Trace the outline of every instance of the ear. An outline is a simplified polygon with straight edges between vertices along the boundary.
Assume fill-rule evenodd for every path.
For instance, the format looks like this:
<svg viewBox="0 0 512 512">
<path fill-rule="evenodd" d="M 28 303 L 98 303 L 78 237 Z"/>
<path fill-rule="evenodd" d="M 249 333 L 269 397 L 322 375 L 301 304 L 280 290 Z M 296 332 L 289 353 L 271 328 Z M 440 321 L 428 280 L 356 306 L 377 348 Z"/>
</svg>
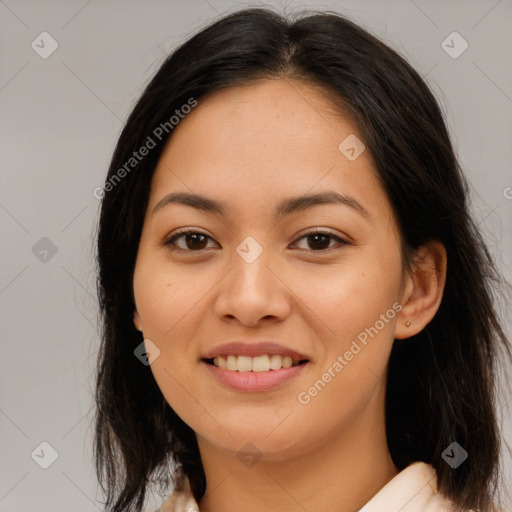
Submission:
<svg viewBox="0 0 512 512">
<path fill-rule="evenodd" d="M 136 308 L 134 308 L 134 311 L 133 322 L 136 329 L 142 332 L 142 326 L 141 322 L 140 317 Z"/>
<path fill-rule="evenodd" d="M 440 241 L 432 240 L 422 246 L 416 251 L 413 261 L 412 270 L 408 274 L 403 288 L 401 300 L 402 308 L 397 319 L 394 337 L 398 339 L 408 338 L 420 332 L 434 317 L 441 303 L 446 280 L 447 260 L 446 249 Z"/>
</svg>

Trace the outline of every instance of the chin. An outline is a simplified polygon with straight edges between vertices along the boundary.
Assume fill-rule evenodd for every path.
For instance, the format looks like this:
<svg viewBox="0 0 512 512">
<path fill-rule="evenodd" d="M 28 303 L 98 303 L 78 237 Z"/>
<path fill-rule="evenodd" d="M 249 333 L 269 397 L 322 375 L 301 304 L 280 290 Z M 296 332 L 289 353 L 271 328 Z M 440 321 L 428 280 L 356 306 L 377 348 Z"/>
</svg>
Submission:
<svg viewBox="0 0 512 512">
<path fill-rule="evenodd" d="M 198 433 L 207 443 L 214 445 L 218 448 L 231 452 L 240 457 L 246 452 L 253 453 L 257 456 L 262 456 L 267 460 L 284 460 L 297 452 L 297 433 L 293 433 L 283 429 L 281 432 L 273 431 L 276 427 L 275 421 L 270 428 L 260 426 L 257 428 L 247 426 L 231 427 L 228 423 L 224 425 L 229 434 L 219 428 L 216 432 Z"/>
</svg>

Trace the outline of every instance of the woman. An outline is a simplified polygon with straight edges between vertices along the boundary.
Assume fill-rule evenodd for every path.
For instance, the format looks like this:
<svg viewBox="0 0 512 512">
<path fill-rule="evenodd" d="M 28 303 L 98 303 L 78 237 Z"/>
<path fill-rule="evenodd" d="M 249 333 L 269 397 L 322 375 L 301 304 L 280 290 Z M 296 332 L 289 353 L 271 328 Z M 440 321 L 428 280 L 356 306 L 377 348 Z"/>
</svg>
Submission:
<svg viewBox="0 0 512 512">
<path fill-rule="evenodd" d="M 397 53 L 352 22 L 334 13 L 319 13 L 292 22 L 266 9 L 248 9 L 222 18 L 187 41 L 165 61 L 140 98 L 119 138 L 106 181 L 98 235 L 99 296 L 104 331 L 97 374 L 96 463 L 100 483 L 106 479 L 109 511 L 142 510 L 149 482 L 175 487 L 160 511 L 302 510 L 389 511 L 494 511 L 499 465 L 499 432 L 493 405 L 495 361 L 501 348 L 510 356 L 510 347 L 495 311 L 492 283 L 500 279 L 468 209 L 467 189 L 437 103 L 423 80 Z"/>
</svg>

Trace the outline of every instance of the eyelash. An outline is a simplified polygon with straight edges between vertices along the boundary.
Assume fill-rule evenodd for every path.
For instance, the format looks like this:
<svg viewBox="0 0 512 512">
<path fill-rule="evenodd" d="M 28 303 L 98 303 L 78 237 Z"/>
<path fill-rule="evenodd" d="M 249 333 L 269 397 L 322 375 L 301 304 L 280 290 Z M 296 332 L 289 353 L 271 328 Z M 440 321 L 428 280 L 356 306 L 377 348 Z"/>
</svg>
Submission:
<svg viewBox="0 0 512 512">
<path fill-rule="evenodd" d="M 167 247 L 174 246 L 174 242 L 179 238 L 191 234 L 199 234 L 211 239 L 212 241 L 212 238 L 202 232 L 192 228 L 184 228 L 174 233 L 170 238 L 169 238 L 163 242 L 163 245 Z M 343 238 L 328 231 L 322 230 L 317 230 L 306 233 L 296 240 L 296 242 L 310 236 L 318 234 L 328 236 L 339 241 L 339 246 L 354 245 L 353 243 Z M 325 249 L 315 250 L 309 250 L 310 252 L 319 253 L 324 253 L 329 252 L 337 247 L 336 246 Z M 207 249 L 201 249 L 196 251 L 187 249 L 175 248 L 171 250 L 177 250 L 185 252 L 194 252 L 198 253 Z M 309 249 L 300 249 L 304 251 Z"/>
</svg>

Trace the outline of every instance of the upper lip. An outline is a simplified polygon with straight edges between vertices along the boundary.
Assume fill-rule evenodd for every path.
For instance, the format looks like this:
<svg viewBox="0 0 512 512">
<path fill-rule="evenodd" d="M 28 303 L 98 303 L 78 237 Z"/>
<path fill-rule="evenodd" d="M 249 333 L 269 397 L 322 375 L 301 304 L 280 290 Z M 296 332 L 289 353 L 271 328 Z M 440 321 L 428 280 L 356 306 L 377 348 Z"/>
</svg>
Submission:
<svg viewBox="0 0 512 512">
<path fill-rule="evenodd" d="M 241 355 L 255 357 L 262 355 L 275 355 L 288 356 L 295 360 L 309 360 L 309 357 L 295 350 L 270 341 L 249 342 L 235 341 L 221 345 L 211 349 L 203 355 L 203 359 L 209 359 L 220 356 L 226 357 L 229 355 Z"/>
</svg>

